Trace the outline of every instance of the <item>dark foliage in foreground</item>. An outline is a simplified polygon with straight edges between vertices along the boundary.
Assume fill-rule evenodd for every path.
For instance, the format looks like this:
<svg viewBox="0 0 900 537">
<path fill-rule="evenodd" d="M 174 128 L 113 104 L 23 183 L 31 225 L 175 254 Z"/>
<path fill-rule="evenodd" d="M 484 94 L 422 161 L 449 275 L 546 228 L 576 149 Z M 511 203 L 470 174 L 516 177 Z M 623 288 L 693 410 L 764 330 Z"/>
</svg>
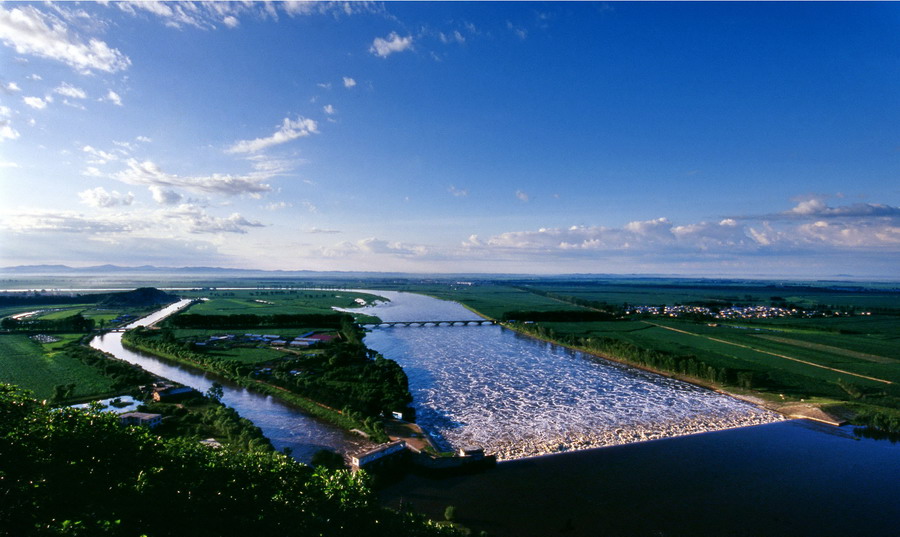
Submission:
<svg viewBox="0 0 900 537">
<path fill-rule="evenodd" d="M 16 387 L 0 385 L 0 535 L 19 537 L 53 535 L 155 537 L 194 535 L 237 536 L 404 536 L 455 535 L 454 530 L 438 527 L 411 514 L 380 509 L 364 475 L 310 468 L 278 453 L 219 451 L 186 440 L 164 440 L 139 427 L 121 427 L 114 415 L 65 408 L 56 410 L 35 401 Z"/>
</svg>

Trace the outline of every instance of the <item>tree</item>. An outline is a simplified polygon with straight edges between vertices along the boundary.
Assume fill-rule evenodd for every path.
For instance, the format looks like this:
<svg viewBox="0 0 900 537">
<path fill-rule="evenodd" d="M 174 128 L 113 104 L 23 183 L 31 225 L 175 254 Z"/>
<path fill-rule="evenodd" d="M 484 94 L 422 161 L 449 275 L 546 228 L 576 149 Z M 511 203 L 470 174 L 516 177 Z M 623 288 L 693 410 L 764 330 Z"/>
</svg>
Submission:
<svg viewBox="0 0 900 537">
<path fill-rule="evenodd" d="M 218 382 L 214 382 L 205 394 L 208 398 L 212 399 L 218 402 L 220 402 L 224 394 L 224 389 L 222 385 Z"/>
</svg>

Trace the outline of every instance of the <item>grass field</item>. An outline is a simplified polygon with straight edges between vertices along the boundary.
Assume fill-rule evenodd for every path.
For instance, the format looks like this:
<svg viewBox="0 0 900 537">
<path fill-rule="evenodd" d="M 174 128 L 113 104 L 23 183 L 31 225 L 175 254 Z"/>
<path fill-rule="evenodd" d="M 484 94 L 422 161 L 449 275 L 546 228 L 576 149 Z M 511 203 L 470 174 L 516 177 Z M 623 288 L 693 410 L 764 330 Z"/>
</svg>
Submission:
<svg viewBox="0 0 900 537">
<path fill-rule="evenodd" d="M 348 308 L 359 306 L 355 299 L 361 299 L 368 303 L 381 299 L 375 295 L 342 291 L 315 290 L 223 290 L 221 291 L 198 291 L 181 293 L 187 297 L 197 296 L 210 299 L 190 307 L 189 313 L 211 315 L 251 314 L 258 315 L 330 313 L 333 306 Z"/>
<path fill-rule="evenodd" d="M 79 397 L 111 393 L 112 381 L 94 369 L 63 353 L 56 351 L 47 351 L 42 345 L 35 342 L 25 335 L 13 334 L 0 335 L 0 382 L 15 384 L 32 391 L 38 399 L 50 398 L 53 394 L 55 385 L 73 383 L 77 385 L 74 396 Z"/>
</svg>

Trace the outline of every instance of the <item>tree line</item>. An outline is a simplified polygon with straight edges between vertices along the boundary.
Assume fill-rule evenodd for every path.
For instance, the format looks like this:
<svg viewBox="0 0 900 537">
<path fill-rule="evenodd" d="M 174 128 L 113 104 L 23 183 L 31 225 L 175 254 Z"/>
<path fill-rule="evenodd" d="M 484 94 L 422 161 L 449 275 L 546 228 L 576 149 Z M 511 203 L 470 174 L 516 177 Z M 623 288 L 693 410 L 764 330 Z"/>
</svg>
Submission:
<svg viewBox="0 0 900 537">
<path fill-rule="evenodd" d="M 374 537 L 460 535 L 457 530 L 439 526 L 407 511 L 397 512 L 381 508 L 365 473 L 312 468 L 276 452 L 214 450 L 193 441 L 161 438 L 143 427 L 121 427 L 113 414 L 67 408 L 53 409 L 33 399 L 16 387 L 0 384 L 0 537 L 26 536 L 177 537 L 188 535 L 301 537 L 319 535 L 338 537 Z"/>
<path fill-rule="evenodd" d="M 167 326 L 182 329 L 208 329 L 212 330 L 229 329 L 247 329 L 310 326 L 325 328 L 340 328 L 347 318 L 352 322 L 352 316 L 347 314 L 331 313 L 321 314 L 283 314 L 265 315 L 243 314 L 219 315 L 191 314 L 183 314 L 174 316 L 167 321 Z"/>
</svg>

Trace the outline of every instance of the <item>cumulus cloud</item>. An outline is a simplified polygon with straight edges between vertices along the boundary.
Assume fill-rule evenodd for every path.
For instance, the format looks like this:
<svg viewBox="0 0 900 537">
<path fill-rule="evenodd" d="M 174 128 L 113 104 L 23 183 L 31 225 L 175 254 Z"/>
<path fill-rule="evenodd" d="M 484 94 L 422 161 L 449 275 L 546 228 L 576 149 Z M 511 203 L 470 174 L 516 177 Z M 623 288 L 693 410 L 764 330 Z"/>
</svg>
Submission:
<svg viewBox="0 0 900 537">
<path fill-rule="evenodd" d="M 120 96 L 116 92 L 109 90 L 107 94 L 103 100 L 110 102 L 117 106 L 123 106 L 122 100 Z"/>
<path fill-rule="evenodd" d="M 82 74 L 93 71 L 116 72 L 129 68 L 130 61 L 128 57 L 99 39 L 91 38 L 86 42 L 68 28 L 65 22 L 57 16 L 43 12 L 32 6 L 23 6 L 10 9 L 0 8 L 0 40 L 7 46 L 11 47 L 19 54 L 27 54 L 63 62 Z"/>
<path fill-rule="evenodd" d="M 357 82 L 353 78 L 344 76 L 346 77 L 343 77 L 343 84 L 345 88 L 352 88 L 356 86 Z"/>
<path fill-rule="evenodd" d="M 21 88 L 14 82 L 10 82 L 5 86 L 5 90 L 11 93 L 21 91 Z"/>
<path fill-rule="evenodd" d="M 14 140 L 20 137 L 20 133 L 12 127 L 11 122 L 8 120 L 2 119 L 4 120 L 0 120 L 0 141 L 7 140 Z"/>
<path fill-rule="evenodd" d="M 231 28 L 235 28 L 239 26 L 240 22 L 235 16 L 230 15 L 225 17 L 224 17 L 222 21 L 227 27 Z"/>
<path fill-rule="evenodd" d="M 127 206 L 133 204 L 134 196 L 132 193 L 122 194 L 116 191 L 107 192 L 103 187 L 96 187 L 96 188 L 83 191 L 78 194 L 81 200 L 81 202 L 90 206 L 100 208 L 106 208 L 120 206 Z"/>
<path fill-rule="evenodd" d="M 411 35 L 406 37 L 400 37 L 396 32 L 392 32 L 385 38 L 376 37 L 368 51 L 379 57 L 386 58 L 393 53 L 405 51 L 412 47 L 413 38 Z"/>
<path fill-rule="evenodd" d="M 254 153 L 266 149 L 270 147 L 288 142 L 301 137 L 305 137 L 318 132 L 318 125 L 314 120 L 298 117 L 295 121 L 285 117 L 277 131 L 270 136 L 263 138 L 258 138 L 251 140 L 246 140 L 238 141 L 226 150 L 227 153 Z"/>
<path fill-rule="evenodd" d="M 68 97 L 80 99 L 87 99 L 87 94 L 83 89 L 79 88 L 65 82 L 64 81 L 61 85 L 54 89 L 54 93 Z"/>
<path fill-rule="evenodd" d="M 52 97 L 50 96 L 43 98 L 33 96 L 29 96 L 22 99 L 25 104 L 30 107 L 38 110 L 42 110 L 46 108 L 48 104 L 53 101 Z"/>
<path fill-rule="evenodd" d="M 466 42 L 465 37 L 458 31 L 454 31 L 451 33 L 447 33 L 439 32 L 439 38 L 444 44 L 457 43 L 461 44 Z"/>
<path fill-rule="evenodd" d="M 244 175 L 214 174 L 206 176 L 184 177 L 164 172 L 158 165 L 151 161 L 140 161 L 129 158 L 126 162 L 127 168 L 113 175 L 114 178 L 127 184 L 147 186 L 155 186 L 163 188 L 184 188 L 193 191 L 231 196 L 244 194 L 257 195 L 271 190 L 270 186 L 261 182 L 272 176 L 268 173 L 256 173 Z"/>
<path fill-rule="evenodd" d="M 900 208 L 882 204 L 859 203 L 837 207 L 830 207 L 821 198 L 811 198 L 800 202 L 790 210 L 781 215 L 792 217 L 819 218 L 862 217 L 876 217 L 880 216 L 893 217 L 900 216 Z"/>
<path fill-rule="evenodd" d="M 181 202 L 184 196 L 171 189 L 166 188 L 156 185 L 151 185 L 148 187 L 155 202 L 162 205 L 174 205 Z"/>
<path fill-rule="evenodd" d="M 329 104 L 323 107 L 323 111 L 328 115 L 333 115 L 337 112 L 333 105 Z"/>
</svg>

